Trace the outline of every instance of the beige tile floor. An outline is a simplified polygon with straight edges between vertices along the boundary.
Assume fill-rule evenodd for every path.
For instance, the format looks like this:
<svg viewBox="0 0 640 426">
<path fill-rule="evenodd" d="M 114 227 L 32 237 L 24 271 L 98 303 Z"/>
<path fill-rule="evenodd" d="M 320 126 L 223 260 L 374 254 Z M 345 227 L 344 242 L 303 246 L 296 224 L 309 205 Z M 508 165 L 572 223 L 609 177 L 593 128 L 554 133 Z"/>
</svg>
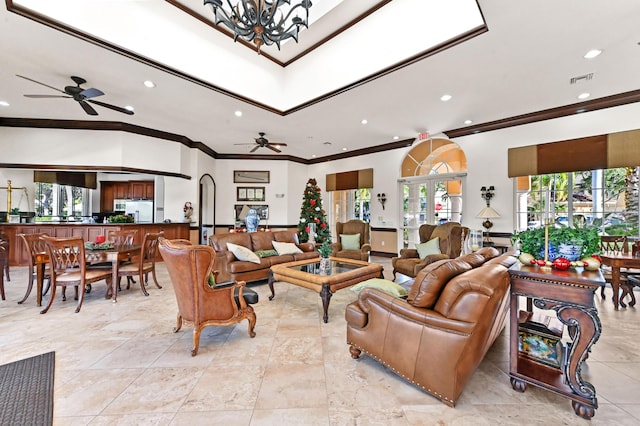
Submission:
<svg viewBox="0 0 640 426">
<path fill-rule="evenodd" d="M 574 415 L 569 400 L 530 386 L 523 395 L 512 390 L 508 375 L 508 347 L 505 330 L 464 390 L 454 410 L 407 383 L 370 358 L 351 360 L 347 346 L 344 307 L 356 297 L 349 289 L 338 291 L 331 300 L 328 325 L 321 322 L 322 306 L 317 293 L 284 283 L 276 283 L 276 298 L 269 302 L 267 285 L 252 286 L 260 295 L 255 339 L 248 338 L 246 322 L 230 327 L 208 327 L 202 334 L 199 355 L 190 357 L 191 327 L 173 334 L 177 304 L 163 263 L 157 269 L 163 289 L 148 286 L 150 297 L 144 297 L 138 288 L 122 291 L 115 304 L 103 298 L 105 287 L 99 283 L 87 297 L 80 313 L 74 314 L 75 300 L 55 300 L 49 313 L 40 316 L 33 293 L 24 305 L 16 305 L 26 288 L 27 268 L 12 267 L 12 281 L 6 284 L 7 300 L 0 303 L 0 364 L 54 350 L 56 354 L 54 424 L 59 425 L 403 425 L 590 424 Z M 609 297 L 605 302 L 596 297 L 603 328 L 602 336 L 593 349 L 583 374 L 596 388 L 599 405 L 591 424 L 640 425 L 640 307 L 614 311 Z M 390 259 L 373 258 L 385 266 L 385 276 L 390 277 Z"/>
</svg>

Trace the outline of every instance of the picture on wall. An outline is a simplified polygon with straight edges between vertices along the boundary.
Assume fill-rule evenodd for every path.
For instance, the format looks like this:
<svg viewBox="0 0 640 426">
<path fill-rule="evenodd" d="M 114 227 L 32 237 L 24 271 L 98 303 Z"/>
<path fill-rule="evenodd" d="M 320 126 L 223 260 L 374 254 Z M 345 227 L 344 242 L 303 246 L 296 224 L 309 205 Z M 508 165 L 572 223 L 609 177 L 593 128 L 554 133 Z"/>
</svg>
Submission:
<svg viewBox="0 0 640 426">
<path fill-rule="evenodd" d="M 265 201 L 265 187 L 237 187 L 237 201 Z"/>
<path fill-rule="evenodd" d="M 253 184 L 270 183 L 270 171 L 234 171 L 233 180 L 234 178 L 234 183 L 246 183 Z"/>
<path fill-rule="evenodd" d="M 234 205 L 235 217 L 235 221 L 242 221 L 240 217 L 244 207 L 247 206 L 247 210 L 250 209 L 254 209 L 258 215 L 261 220 L 268 220 L 269 216 L 269 205 L 255 205 L 239 204 Z"/>
</svg>

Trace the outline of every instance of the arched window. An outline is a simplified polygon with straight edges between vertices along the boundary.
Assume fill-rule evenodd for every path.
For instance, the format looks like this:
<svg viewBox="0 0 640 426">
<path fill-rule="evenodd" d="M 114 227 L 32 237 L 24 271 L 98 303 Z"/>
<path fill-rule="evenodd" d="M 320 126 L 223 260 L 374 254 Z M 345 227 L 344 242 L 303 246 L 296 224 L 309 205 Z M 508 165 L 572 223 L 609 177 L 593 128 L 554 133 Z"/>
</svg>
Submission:
<svg viewBox="0 0 640 426">
<path fill-rule="evenodd" d="M 419 242 L 418 229 L 424 223 L 438 224 L 450 221 L 462 222 L 462 192 L 467 168 L 466 157 L 458 145 L 446 139 L 436 138 L 427 140 L 412 148 L 403 160 L 401 174 L 402 178 L 398 181 L 399 185 L 399 193 L 403 195 L 401 208 L 402 228 L 402 247 L 412 247 Z"/>
</svg>

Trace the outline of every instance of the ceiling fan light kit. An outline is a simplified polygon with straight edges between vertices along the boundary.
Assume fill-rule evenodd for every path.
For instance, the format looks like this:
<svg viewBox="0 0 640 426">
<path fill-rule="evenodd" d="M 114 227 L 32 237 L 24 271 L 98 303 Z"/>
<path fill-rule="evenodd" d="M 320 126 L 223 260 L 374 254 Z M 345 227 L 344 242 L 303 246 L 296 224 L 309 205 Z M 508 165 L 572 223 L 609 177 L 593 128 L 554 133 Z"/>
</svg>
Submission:
<svg viewBox="0 0 640 426">
<path fill-rule="evenodd" d="M 65 86 L 63 90 L 21 75 L 16 76 L 54 90 L 64 95 L 37 95 L 25 94 L 24 96 L 28 98 L 70 98 L 78 102 L 85 112 L 89 115 L 95 116 L 99 114 L 89 103 L 93 104 L 116 111 L 129 115 L 133 115 L 134 111 L 92 99 L 105 94 L 101 90 L 93 88 L 85 89 L 79 86 L 86 83 L 85 78 L 74 76 L 69 77 L 76 83 L 76 86 Z"/>
<path fill-rule="evenodd" d="M 234 6 L 227 0 L 225 6 L 222 0 L 204 0 L 204 5 L 210 5 L 214 14 L 216 25 L 223 24 L 233 32 L 234 41 L 240 38 L 248 42 L 253 42 L 256 46 L 259 55 L 262 45 L 271 45 L 275 43 L 280 51 L 280 43 L 285 40 L 291 38 L 298 42 L 298 34 L 302 27 L 308 28 L 308 21 L 309 9 L 312 5 L 311 0 L 303 0 L 291 7 L 290 0 L 241 0 Z M 299 9 L 304 9 L 304 19 L 298 15 Z M 283 5 L 290 7 L 287 13 L 282 10 Z"/>
<path fill-rule="evenodd" d="M 246 143 L 234 144 L 237 145 L 249 145 L 254 146 L 250 151 L 251 154 L 260 148 L 267 148 L 277 153 L 281 153 L 281 149 L 275 148 L 278 147 L 287 146 L 287 144 L 278 142 L 269 142 L 269 140 L 264 137 L 266 133 L 262 132 L 259 132 L 259 137 L 255 139 L 255 144 L 251 143 Z"/>
</svg>

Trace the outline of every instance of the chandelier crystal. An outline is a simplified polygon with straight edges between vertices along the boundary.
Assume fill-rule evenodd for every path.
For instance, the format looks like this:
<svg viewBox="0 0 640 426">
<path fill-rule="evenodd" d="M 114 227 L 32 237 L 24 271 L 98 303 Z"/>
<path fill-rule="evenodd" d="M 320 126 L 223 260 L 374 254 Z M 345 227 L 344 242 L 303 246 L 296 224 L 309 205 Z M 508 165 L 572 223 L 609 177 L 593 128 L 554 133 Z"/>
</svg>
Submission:
<svg viewBox="0 0 640 426">
<path fill-rule="evenodd" d="M 271 45 L 275 43 L 279 50 L 281 41 L 292 38 L 298 43 L 298 34 L 302 26 L 308 29 L 308 19 L 309 9 L 312 5 L 311 0 L 303 0 L 291 7 L 286 14 L 280 8 L 285 4 L 290 6 L 290 0 L 241 0 L 234 6 L 227 0 L 224 6 L 222 0 L 204 0 L 204 5 L 210 5 L 214 13 L 216 25 L 222 23 L 234 33 L 234 42 L 239 38 L 255 44 L 259 53 L 262 45 Z M 300 9 L 304 9 L 304 19 L 295 11 Z"/>
</svg>

